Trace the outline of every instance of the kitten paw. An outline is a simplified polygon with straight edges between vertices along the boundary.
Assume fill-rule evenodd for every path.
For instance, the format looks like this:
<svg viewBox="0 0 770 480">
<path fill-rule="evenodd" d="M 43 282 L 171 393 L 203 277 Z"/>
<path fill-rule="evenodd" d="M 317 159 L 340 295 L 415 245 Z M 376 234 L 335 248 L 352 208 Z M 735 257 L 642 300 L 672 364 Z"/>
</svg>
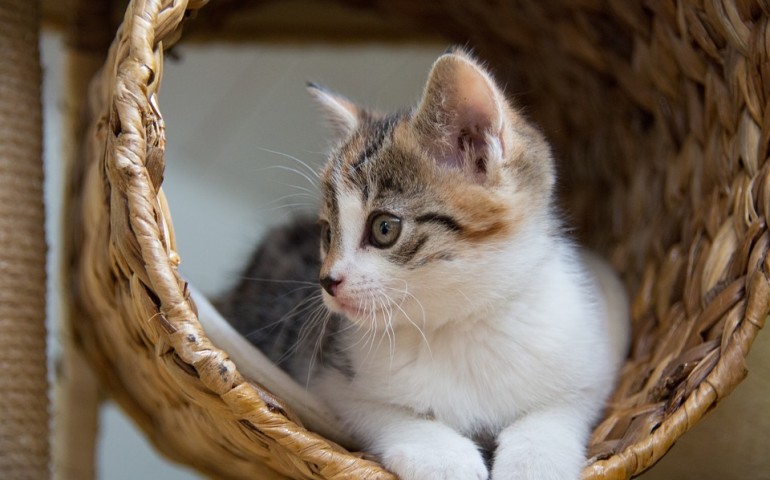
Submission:
<svg viewBox="0 0 770 480">
<path fill-rule="evenodd" d="M 491 474 L 492 480 L 579 480 L 581 467 L 585 459 L 584 446 L 588 439 L 590 417 L 567 409 L 554 409 L 529 414 L 501 432 L 498 438 Z"/>
<path fill-rule="evenodd" d="M 468 439 L 463 437 L 459 437 L 455 439 L 445 439 L 438 441 L 431 439 L 430 443 L 424 443 L 410 442 L 394 446 L 384 453 L 382 459 L 384 466 L 394 473 L 402 480 L 488 480 L 489 474 L 483 459 L 476 445 Z"/>
<path fill-rule="evenodd" d="M 569 461 L 563 462 L 558 458 L 545 458 L 536 454 L 527 458 L 517 458 L 513 457 L 503 458 L 496 458 L 493 465 L 491 475 L 491 480 L 577 480 L 580 476 L 580 472 L 579 463 L 574 463 Z"/>
</svg>

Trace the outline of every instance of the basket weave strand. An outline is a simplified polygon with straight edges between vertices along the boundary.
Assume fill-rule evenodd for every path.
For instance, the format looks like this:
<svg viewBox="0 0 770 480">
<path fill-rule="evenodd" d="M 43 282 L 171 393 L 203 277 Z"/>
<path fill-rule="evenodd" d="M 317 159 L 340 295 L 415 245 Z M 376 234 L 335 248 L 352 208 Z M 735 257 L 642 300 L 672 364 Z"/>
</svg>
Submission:
<svg viewBox="0 0 770 480">
<path fill-rule="evenodd" d="M 584 478 L 627 478 L 648 468 L 746 376 L 745 358 L 770 309 L 768 209 L 770 197 L 769 29 L 770 9 L 765 1 L 709 2 L 536 1 L 518 2 L 344 2 L 429 27 L 452 42 L 470 42 L 508 85 L 553 143 L 560 161 L 561 199 L 582 241 L 604 254 L 618 268 L 633 299 L 633 345 L 611 403 L 592 436 Z M 74 333 L 101 380 L 162 451 L 211 475 L 241 478 L 392 478 L 376 464 L 353 455 L 290 421 L 281 402 L 241 376 L 226 354 L 212 346 L 197 322 L 185 283 L 179 276 L 171 218 L 161 190 L 165 128 L 156 98 L 162 75 L 163 49 L 179 39 L 182 21 L 206 2 L 145 1 L 131 3 L 101 75 L 93 82 L 89 105 L 90 129 L 81 160 L 72 176 L 76 186 L 70 217 L 73 227 L 70 253 L 73 290 Z M 232 15 L 256 3 L 233 1 L 220 3 Z"/>
<path fill-rule="evenodd" d="M 46 250 L 44 226 L 42 145 L 41 72 L 37 41 L 40 23 L 38 2 L 11 0 L 0 2 L 0 470 L 4 477 L 18 479 L 43 479 L 48 477 L 49 460 L 45 309 L 46 301 Z"/>
</svg>

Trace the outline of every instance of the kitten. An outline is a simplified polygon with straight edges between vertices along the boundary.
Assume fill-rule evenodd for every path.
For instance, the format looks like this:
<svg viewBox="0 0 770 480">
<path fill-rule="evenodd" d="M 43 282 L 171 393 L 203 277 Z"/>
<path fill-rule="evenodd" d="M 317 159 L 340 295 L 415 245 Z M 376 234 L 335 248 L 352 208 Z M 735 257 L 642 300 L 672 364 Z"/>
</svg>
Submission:
<svg viewBox="0 0 770 480">
<path fill-rule="evenodd" d="M 464 51 L 456 50 L 441 56 L 434 64 L 418 107 L 391 116 L 366 110 L 313 84 L 309 88 L 334 125 L 339 141 L 321 175 L 322 199 L 318 227 L 301 220 L 270 235 L 244 275 L 270 281 L 261 287 L 245 287 L 247 280 L 219 306 L 264 351 L 335 410 L 351 435 L 401 479 L 579 479 L 591 426 L 598 420 L 624 353 L 624 326 L 613 352 L 607 307 L 602 303 L 599 288 L 570 241 L 565 238 L 553 206 L 554 164 L 545 138 L 511 106 L 489 73 Z M 264 293 L 267 285 L 282 285 L 294 297 L 281 315 L 259 310 L 273 307 L 278 293 Z M 307 282 L 318 282 L 327 312 L 311 311 L 316 289 L 301 289 Z M 320 247 L 321 261 L 308 255 Z"/>
</svg>

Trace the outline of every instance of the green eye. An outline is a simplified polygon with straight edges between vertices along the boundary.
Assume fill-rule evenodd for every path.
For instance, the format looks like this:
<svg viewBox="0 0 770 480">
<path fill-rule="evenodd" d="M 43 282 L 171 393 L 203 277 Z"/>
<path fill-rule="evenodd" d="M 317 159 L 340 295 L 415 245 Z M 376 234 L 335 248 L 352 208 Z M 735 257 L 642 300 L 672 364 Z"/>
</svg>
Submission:
<svg viewBox="0 0 770 480">
<path fill-rule="evenodd" d="M 370 223 L 370 227 L 369 243 L 378 248 L 388 248 L 395 244 L 399 237 L 401 230 L 401 219 L 389 213 L 376 213 L 371 218 Z"/>
</svg>

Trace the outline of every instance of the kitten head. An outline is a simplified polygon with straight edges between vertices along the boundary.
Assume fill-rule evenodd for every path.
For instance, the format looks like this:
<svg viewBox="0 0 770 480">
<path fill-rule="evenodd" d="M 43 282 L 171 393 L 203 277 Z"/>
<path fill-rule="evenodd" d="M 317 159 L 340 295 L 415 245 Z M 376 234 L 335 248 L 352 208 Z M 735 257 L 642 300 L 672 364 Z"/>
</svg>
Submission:
<svg viewBox="0 0 770 480">
<path fill-rule="evenodd" d="M 513 109 L 489 73 L 465 52 L 455 51 L 441 56 L 433 65 L 423 96 L 416 109 L 389 115 L 367 110 L 337 95 L 311 84 L 309 88 L 333 125 L 339 140 L 322 174 L 323 199 L 319 218 L 323 228 L 321 253 L 323 261 L 320 277 L 326 307 L 351 319 L 380 329 L 412 324 L 427 330 L 490 308 L 521 282 L 526 281 L 527 267 L 533 261 L 532 246 L 541 248 L 539 235 L 547 229 L 554 178 L 551 154 L 542 136 Z"/>
</svg>

